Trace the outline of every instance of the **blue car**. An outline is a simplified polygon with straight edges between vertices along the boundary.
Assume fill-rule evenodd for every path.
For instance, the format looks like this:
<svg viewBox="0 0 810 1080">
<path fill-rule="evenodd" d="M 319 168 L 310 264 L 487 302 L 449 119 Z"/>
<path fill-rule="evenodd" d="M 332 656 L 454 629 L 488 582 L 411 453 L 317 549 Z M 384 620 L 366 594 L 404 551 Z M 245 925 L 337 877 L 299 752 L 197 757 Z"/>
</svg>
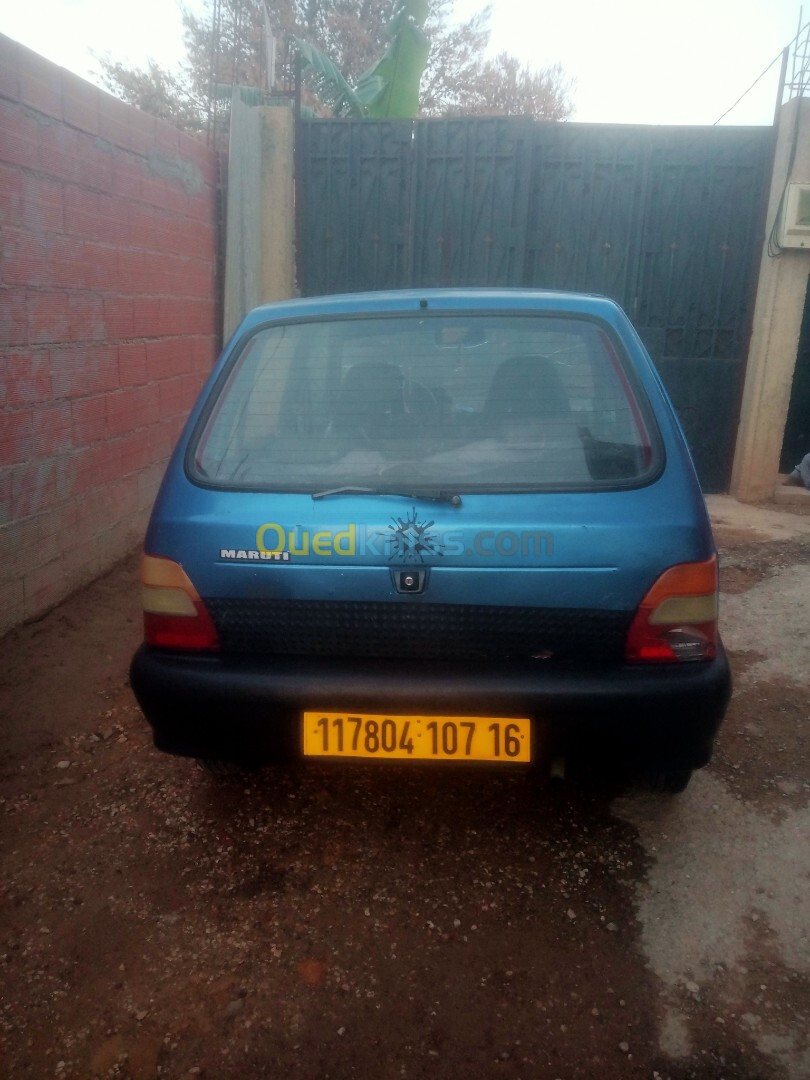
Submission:
<svg viewBox="0 0 810 1080">
<path fill-rule="evenodd" d="M 596 296 L 520 290 L 456 289 L 357 294 L 285 302 L 256 309 L 241 323 L 200 395 L 168 467 L 146 536 L 142 575 L 145 640 L 132 661 L 131 684 L 160 749 L 211 763 L 259 764 L 302 758 L 540 766 L 575 756 L 643 772 L 659 790 L 682 791 L 695 768 L 706 765 L 730 694 L 729 668 L 717 631 L 717 557 L 705 506 L 683 435 L 659 377 L 633 326 L 615 302 Z"/>
</svg>

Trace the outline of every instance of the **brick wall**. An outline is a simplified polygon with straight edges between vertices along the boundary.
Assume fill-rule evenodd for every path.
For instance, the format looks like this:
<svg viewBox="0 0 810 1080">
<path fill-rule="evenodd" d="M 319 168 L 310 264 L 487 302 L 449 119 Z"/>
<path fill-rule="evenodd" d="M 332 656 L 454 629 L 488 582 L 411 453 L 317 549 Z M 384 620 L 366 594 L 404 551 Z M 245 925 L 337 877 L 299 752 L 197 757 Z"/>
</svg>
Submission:
<svg viewBox="0 0 810 1080">
<path fill-rule="evenodd" d="M 0 34 L 0 631 L 41 613 L 131 550 L 140 541 L 166 459 L 217 349 L 215 155 L 205 145 L 128 106 Z"/>
</svg>

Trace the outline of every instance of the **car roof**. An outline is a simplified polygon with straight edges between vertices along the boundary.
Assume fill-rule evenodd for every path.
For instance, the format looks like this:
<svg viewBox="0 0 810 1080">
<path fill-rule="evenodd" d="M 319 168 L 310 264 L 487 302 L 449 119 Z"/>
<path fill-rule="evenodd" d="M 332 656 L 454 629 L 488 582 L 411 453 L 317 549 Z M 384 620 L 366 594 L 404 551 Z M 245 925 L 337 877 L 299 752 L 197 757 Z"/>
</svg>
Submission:
<svg viewBox="0 0 810 1080">
<path fill-rule="evenodd" d="M 417 289 L 351 293 L 287 300 L 257 307 L 248 314 L 243 324 L 244 330 L 272 321 L 297 318 L 360 314 L 399 314 L 422 310 L 464 312 L 545 311 L 595 316 L 614 322 L 620 310 L 617 304 L 608 298 L 594 294 L 515 288 L 471 288 Z"/>
</svg>

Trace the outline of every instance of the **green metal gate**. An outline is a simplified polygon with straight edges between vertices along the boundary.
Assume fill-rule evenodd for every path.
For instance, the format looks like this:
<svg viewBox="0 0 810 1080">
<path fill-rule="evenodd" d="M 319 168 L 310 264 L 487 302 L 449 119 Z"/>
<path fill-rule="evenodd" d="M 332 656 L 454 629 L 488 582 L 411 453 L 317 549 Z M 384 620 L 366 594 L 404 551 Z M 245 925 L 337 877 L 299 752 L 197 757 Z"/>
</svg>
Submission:
<svg viewBox="0 0 810 1080">
<path fill-rule="evenodd" d="M 297 151 L 298 281 L 303 295 L 374 289 L 465 285 L 518 286 L 597 292 L 615 298 L 633 319 L 659 368 L 685 427 L 705 491 L 727 489 L 738 415 L 741 384 L 763 228 L 764 197 L 769 183 L 774 137 L 771 128 L 671 128 L 539 123 L 524 119 L 487 117 L 416 121 L 304 121 L 300 126 Z"/>
</svg>

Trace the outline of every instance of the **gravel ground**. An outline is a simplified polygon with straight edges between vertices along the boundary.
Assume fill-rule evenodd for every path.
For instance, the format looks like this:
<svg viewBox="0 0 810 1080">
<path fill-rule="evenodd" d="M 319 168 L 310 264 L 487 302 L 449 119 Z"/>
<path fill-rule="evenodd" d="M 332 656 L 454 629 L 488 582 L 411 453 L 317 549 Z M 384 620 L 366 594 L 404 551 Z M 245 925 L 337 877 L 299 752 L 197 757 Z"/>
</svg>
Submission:
<svg viewBox="0 0 810 1080">
<path fill-rule="evenodd" d="M 327 764 L 215 782 L 190 763 L 156 753 L 126 683 L 127 663 L 140 634 L 134 559 L 2 643 L 0 796 L 3 872 L 0 888 L 0 1076 L 10 1078 L 364 1078 L 623 1078 L 763 1080 L 810 1077 L 810 982 L 808 676 L 807 669 L 810 518 L 710 501 L 724 563 L 723 628 L 736 673 L 736 694 L 713 762 L 680 797 L 620 794 L 603 783 L 540 784 L 532 773 Z"/>
</svg>

